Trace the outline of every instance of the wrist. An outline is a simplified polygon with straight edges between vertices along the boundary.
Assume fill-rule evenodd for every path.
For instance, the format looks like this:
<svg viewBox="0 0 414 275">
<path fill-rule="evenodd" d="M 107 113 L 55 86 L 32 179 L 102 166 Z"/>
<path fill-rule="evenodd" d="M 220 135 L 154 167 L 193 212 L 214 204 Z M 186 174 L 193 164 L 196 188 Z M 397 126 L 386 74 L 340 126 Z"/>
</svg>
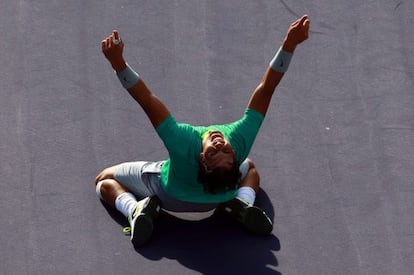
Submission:
<svg viewBox="0 0 414 275">
<path fill-rule="evenodd" d="M 286 72 L 288 68 L 293 55 L 293 50 L 292 52 L 284 50 L 282 46 L 279 49 L 269 64 L 269 65 L 273 70 L 277 72 L 284 73 Z"/>
<path fill-rule="evenodd" d="M 123 57 L 120 58 L 116 60 L 111 61 L 111 65 L 113 69 L 117 72 L 123 71 L 127 66 L 125 61 Z"/>
<path fill-rule="evenodd" d="M 123 87 L 128 90 L 129 89 L 136 85 L 140 78 L 139 74 L 134 71 L 128 64 L 124 63 L 125 64 L 125 68 L 123 70 L 115 72 L 118 77 Z"/>
<path fill-rule="evenodd" d="M 287 52 L 293 53 L 295 51 L 297 44 L 291 43 L 293 42 L 288 41 L 288 39 L 285 39 L 282 45 L 282 49 Z"/>
</svg>

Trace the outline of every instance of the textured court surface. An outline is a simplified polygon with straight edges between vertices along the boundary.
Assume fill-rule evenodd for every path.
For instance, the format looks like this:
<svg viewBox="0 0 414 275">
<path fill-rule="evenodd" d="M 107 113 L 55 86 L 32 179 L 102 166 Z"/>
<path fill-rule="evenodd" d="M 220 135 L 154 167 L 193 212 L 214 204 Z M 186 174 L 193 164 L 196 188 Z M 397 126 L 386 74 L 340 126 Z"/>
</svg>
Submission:
<svg viewBox="0 0 414 275">
<path fill-rule="evenodd" d="M 82 0 L 31 1 L 0 2 L 0 82 L 0 175 L 0 274 L 362 274 L 414 275 L 414 2 L 406 0 L 294 1 L 132 1 Z M 162 215 L 151 244 L 136 251 L 121 231 L 122 220 L 108 212 L 95 196 L 93 182 L 95 175 L 105 167 L 129 160 L 158 160 L 166 157 L 166 153 L 142 111 L 121 87 L 100 51 L 100 41 L 116 27 L 126 42 L 125 57 L 146 81 L 150 88 L 164 100 L 178 120 L 196 124 L 208 124 L 228 122 L 239 118 L 250 95 L 281 42 L 289 24 L 305 12 L 311 19 L 311 38 L 297 49 L 289 71 L 279 87 L 251 155 L 261 174 L 263 191 L 258 195 L 258 203 L 270 213 L 275 222 L 273 236 L 264 239 L 250 236 L 222 217 L 199 215 Z"/>
</svg>

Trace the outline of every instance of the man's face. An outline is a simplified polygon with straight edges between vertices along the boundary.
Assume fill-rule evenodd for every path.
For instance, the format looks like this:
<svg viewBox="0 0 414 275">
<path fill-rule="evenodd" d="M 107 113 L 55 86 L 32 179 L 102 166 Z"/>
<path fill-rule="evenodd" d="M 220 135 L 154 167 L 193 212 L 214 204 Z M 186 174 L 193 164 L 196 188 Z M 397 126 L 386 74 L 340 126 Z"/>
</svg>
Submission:
<svg viewBox="0 0 414 275">
<path fill-rule="evenodd" d="M 231 145 L 224 137 L 221 132 L 217 131 L 212 131 L 207 133 L 204 137 L 202 141 L 202 151 L 200 155 L 202 162 L 206 167 L 206 170 L 210 170 L 214 169 L 218 167 L 227 168 L 231 168 L 234 164 L 234 153 Z"/>
</svg>

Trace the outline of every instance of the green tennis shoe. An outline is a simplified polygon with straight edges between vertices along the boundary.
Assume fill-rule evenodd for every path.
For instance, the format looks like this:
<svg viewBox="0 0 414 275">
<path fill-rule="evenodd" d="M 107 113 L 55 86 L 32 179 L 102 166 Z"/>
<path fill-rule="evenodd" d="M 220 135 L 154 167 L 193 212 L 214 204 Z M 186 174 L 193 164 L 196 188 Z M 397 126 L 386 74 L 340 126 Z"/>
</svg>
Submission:
<svg viewBox="0 0 414 275">
<path fill-rule="evenodd" d="M 227 202 L 223 203 L 218 206 L 217 210 L 226 214 L 232 217 L 242 224 L 242 226 L 252 233 L 259 235 L 268 235 L 272 233 L 273 227 L 273 223 L 263 210 L 258 207 L 249 204 L 237 198 L 235 198 Z"/>
<path fill-rule="evenodd" d="M 123 229 L 124 233 L 129 233 L 131 242 L 133 243 L 134 247 L 138 247 L 148 242 L 151 238 L 154 227 L 154 221 L 158 216 L 160 209 L 159 202 L 159 198 L 155 197 L 147 197 L 137 202 L 136 208 L 128 218 L 130 226 Z"/>
</svg>

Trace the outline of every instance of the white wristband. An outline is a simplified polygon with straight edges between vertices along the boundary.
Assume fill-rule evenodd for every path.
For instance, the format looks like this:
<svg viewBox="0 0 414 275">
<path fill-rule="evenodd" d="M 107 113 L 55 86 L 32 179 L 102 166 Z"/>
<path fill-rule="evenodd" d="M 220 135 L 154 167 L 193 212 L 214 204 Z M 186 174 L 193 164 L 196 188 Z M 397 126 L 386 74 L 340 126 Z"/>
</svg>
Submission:
<svg viewBox="0 0 414 275">
<path fill-rule="evenodd" d="M 289 66 L 293 53 L 292 53 L 285 51 L 281 48 L 280 47 L 277 53 L 276 53 L 274 57 L 271 61 L 269 65 L 272 69 L 278 72 L 285 73 L 287 70 Z"/>
<path fill-rule="evenodd" d="M 139 81 L 140 77 L 127 63 L 125 69 L 121 71 L 116 73 L 122 85 L 125 89 L 129 89 L 131 88 Z"/>
</svg>

